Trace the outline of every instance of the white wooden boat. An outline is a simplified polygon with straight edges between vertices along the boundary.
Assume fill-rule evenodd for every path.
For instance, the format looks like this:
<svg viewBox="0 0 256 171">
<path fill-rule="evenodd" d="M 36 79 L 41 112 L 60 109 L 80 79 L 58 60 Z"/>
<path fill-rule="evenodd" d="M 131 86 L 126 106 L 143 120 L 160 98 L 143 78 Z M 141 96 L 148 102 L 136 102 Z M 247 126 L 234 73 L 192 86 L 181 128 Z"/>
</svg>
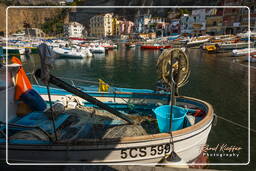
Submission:
<svg viewBox="0 0 256 171">
<path fill-rule="evenodd" d="M 256 62 L 256 55 L 251 55 L 249 58 L 247 57 L 244 58 L 244 60 L 249 62 L 254 63 Z"/>
<path fill-rule="evenodd" d="M 256 32 L 254 31 L 248 31 L 244 33 L 240 33 L 236 35 L 242 38 L 240 39 L 248 40 L 249 34 L 251 38 L 251 39 L 255 39 L 256 37 Z"/>
<path fill-rule="evenodd" d="M 235 56 L 247 56 L 250 51 L 250 54 L 255 53 L 256 53 L 256 48 L 252 48 L 248 49 L 250 48 L 246 48 L 244 49 L 236 49 L 232 50 L 232 55 Z"/>
<path fill-rule="evenodd" d="M 90 46 L 89 49 L 91 53 L 105 53 L 105 47 L 97 46 Z"/>
<path fill-rule="evenodd" d="M 70 108 L 70 106 L 66 106 L 64 111 L 55 116 L 55 124 L 58 140 L 53 141 L 54 132 L 51 126 L 51 121 L 47 115 L 47 110 L 27 113 L 21 117 L 16 117 L 16 103 L 12 95 L 8 100 L 8 118 L 9 122 L 8 131 L 8 162 L 65 163 L 100 163 L 109 164 L 113 163 L 118 164 L 133 163 L 142 164 L 146 163 L 157 164 L 166 155 L 170 154 L 173 149 L 171 144 L 174 144 L 175 151 L 184 162 L 190 164 L 197 161 L 198 158 L 202 156 L 202 147 L 206 144 L 212 125 L 214 117 L 212 106 L 206 102 L 195 98 L 180 96 L 176 98 L 176 105 L 186 109 L 199 110 L 200 115 L 196 115 L 187 113 L 181 128 L 171 132 L 160 133 L 156 125 L 156 121 L 152 112 L 152 108 L 137 108 L 135 113 L 127 113 L 122 117 L 112 114 L 116 113 L 103 112 L 100 108 L 85 108 L 82 106 L 79 108 Z M 147 104 L 149 103 L 158 105 L 169 104 L 169 100 L 165 98 L 159 98 L 156 100 L 158 96 L 166 96 L 166 94 L 152 93 L 148 93 Z M 0 160 L 5 160 L 6 141 L 4 131 L 6 126 L 0 125 Z M 14 93 L 15 86 L 12 81 L 15 82 L 16 74 L 15 65 L 10 71 L 10 77 L 15 78 L 10 80 L 9 93 Z M 70 91 L 71 87 L 62 81 L 51 75 L 50 78 L 51 82 Z M 0 89 L 0 100 L 5 99 L 6 88 Z M 117 92 L 116 96 L 108 96 L 108 102 L 110 97 L 114 103 L 120 97 Z M 5 123 L 5 110 L 0 110 L 1 121 Z M 125 121 L 127 117 L 134 120 L 137 124 L 127 124 Z M 129 97 L 136 98 L 136 92 L 125 92 Z M 80 90 L 72 88 L 76 92 L 84 93 Z M 88 101 L 93 102 L 91 98 L 87 98 Z M 141 103 L 146 102 L 142 98 Z M 136 105 L 140 103 L 138 100 Z"/>
<path fill-rule="evenodd" d="M 9 142 L 8 156 L 10 161 L 21 162 L 40 162 L 38 163 L 47 162 L 47 163 L 54 162 L 61 163 L 65 162 L 72 163 L 117 163 L 121 164 L 128 163 L 132 163 L 136 162 L 138 164 L 149 163 L 156 164 L 163 158 L 165 154 L 169 154 L 171 151 L 170 138 L 170 133 L 157 133 L 153 134 L 128 137 L 127 136 L 110 138 L 82 138 L 75 140 L 61 140 L 52 144 L 41 140 L 34 144 L 25 140 L 20 142 L 13 140 Z M 177 131 L 173 131 L 175 151 L 182 159 L 184 161 L 191 164 L 202 154 L 202 147 L 206 144 L 208 136 L 212 126 L 213 116 L 213 110 L 211 105 L 203 101 L 197 99 L 186 97 L 180 97 L 177 99 L 178 105 L 188 105 L 191 107 L 200 107 L 207 112 L 205 117 L 197 123 L 193 125 Z M 1 156 L 5 156 L 5 142 L 0 143 L 0 152 Z M 116 130 L 122 128 L 117 126 Z M 44 136 L 40 134 L 41 137 Z"/>
<path fill-rule="evenodd" d="M 248 42 L 239 42 L 235 43 L 225 42 L 224 43 L 220 43 L 219 45 L 220 49 L 226 50 L 239 49 L 248 48 Z M 255 43 L 251 42 L 250 46 L 253 47 L 253 44 Z"/>
<path fill-rule="evenodd" d="M 209 38 L 205 38 L 203 39 L 193 39 L 187 42 L 186 46 L 189 47 L 199 46 L 209 41 L 211 39 Z"/>
<path fill-rule="evenodd" d="M 79 49 L 75 48 L 53 48 L 53 51 L 61 57 L 77 58 L 91 57 L 92 55 L 90 51 L 88 50 L 90 49 L 84 48 Z"/>
<path fill-rule="evenodd" d="M 16 46 L 9 46 L 8 49 L 8 53 L 11 54 L 21 54 L 19 55 L 25 54 L 25 48 L 23 48 Z M 8 48 L 4 46 L 3 48 L 3 52 L 5 53 L 7 49 Z"/>
</svg>

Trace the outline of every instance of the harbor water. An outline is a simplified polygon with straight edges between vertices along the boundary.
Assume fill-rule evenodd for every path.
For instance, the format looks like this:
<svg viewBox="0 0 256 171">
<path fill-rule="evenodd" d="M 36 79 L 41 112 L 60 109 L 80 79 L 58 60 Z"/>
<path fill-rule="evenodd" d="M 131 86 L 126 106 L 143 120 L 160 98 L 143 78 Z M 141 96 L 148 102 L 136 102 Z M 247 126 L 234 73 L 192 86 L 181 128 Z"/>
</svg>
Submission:
<svg viewBox="0 0 256 171">
<path fill-rule="evenodd" d="M 239 62 L 239 58 L 232 57 L 227 53 L 222 53 L 210 54 L 204 53 L 198 49 L 187 49 L 187 53 L 190 61 L 191 74 L 188 83 L 180 89 L 180 95 L 194 97 L 208 102 L 213 105 L 215 113 L 219 116 L 216 126 L 212 127 L 206 147 L 208 147 L 205 155 L 209 155 L 209 163 L 247 163 L 249 159 L 248 153 L 249 147 L 248 134 L 248 130 L 240 126 L 248 127 L 248 70 L 251 75 L 251 104 L 255 104 L 256 100 L 256 70 L 254 66 L 249 70 L 247 64 Z M 114 50 L 110 50 L 105 54 L 95 54 L 92 58 L 76 59 L 56 59 L 52 73 L 55 76 L 94 81 L 101 79 L 113 86 L 132 88 L 141 88 L 154 89 L 158 78 L 156 70 L 156 64 L 158 57 L 162 52 L 159 50 L 142 50 L 138 47 L 127 49 L 124 44 L 120 44 L 118 49 Z M 40 66 L 39 55 L 30 55 L 30 57 L 26 56 L 21 56 L 26 72 L 32 72 Z M 251 121 L 255 120 L 255 106 L 251 105 Z M 224 118 L 230 120 L 241 125 L 236 125 L 223 119 Z M 255 141 L 255 132 L 251 132 L 251 138 Z M 251 148 L 251 153 L 256 154 L 255 148 Z M 223 167 L 211 166 L 209 168 L 221 168 Z M 256 126 L 252 124 L 251 128 L 255 130 Z M 212 148 L 217 147 L 215 152 Z M 251 161 L 255 160 L 255 158 L 251 158 Z"/>
</svg>

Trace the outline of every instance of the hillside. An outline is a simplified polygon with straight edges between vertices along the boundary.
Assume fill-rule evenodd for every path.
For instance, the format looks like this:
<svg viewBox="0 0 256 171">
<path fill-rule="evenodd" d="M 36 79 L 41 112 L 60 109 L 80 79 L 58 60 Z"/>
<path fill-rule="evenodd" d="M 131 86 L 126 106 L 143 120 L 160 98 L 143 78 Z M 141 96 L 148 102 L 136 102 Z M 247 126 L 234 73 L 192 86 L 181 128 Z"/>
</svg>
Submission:
<svg viewBox="0 0 256 171">
<path fill-rule="evenodd" d="M 164 0 L 80 0 L 80 4 L 84 6 L 179 6 L 177 5 L 182 6 L 180 5 L 186 6 L 207 5 L 218 5 L 220 1 L 221 0 L 207 0 L 209 1 L 201 0 L 196 0 L 198 1 L 190 0 L 174 0 L 170 1 Z M 121 8 L 123 9 L 115 8 L 102 8 L 98 9 L 92 8 L 86 8 L 82 9 L 79 9 L 75 12 L 70 15 L 70 20 L 79 22 L 85 25 L 85 26 L 88 25 L 89 20 L 88 19 L 95 15 L 102 13 L 111 12 L 121 16 L 126 16 L 124 17 L 130 20 L 133 20 L 135 16 L 139 13 L 139 14 L 143 14 L 148 13 L 148 12 L 154 16 L 167 16 L 168 12 L 172 10 L 171 8 L 156 8 L 152 9 L 132 8 Z"/>
<path fill-rule="evenodd" d="M 10 9 L 8 21 L 9 21 L 9 33 L 12 33 L 22 29 L 24 24 L 24 23 L 28 23 L 31 27 L 36 27 L 40 28 L 45 21 L 48 21 L 48 28 L 52 23 L 54 28 L 54 22 L 63 17 L 62 10 L 60 9 L 51 9 Z M 192 0 L 173 0 L 171 1 L 161 0 L 102 0 L 75 0 L 74 6 L 75 4 L 83 6 L 152 6 L 150 5 L 158 6 L 192 5 L 218 5 L 219 0 L 211 0 L 207 1 L 201 0 L 196 1 Z M 138 13 L 143 14 L 149 12 L 154 16 L 166 16 L 171 9 L 135 9 L 137 8 L 123 9 L 105 8 L 97 9 L 91 8 L 87 8 L 74 10 L 70 15 L 70 21 L 77 21 L 87 26 L 89 18 L 100 13 L 113 12 L 118 15 L 123 16 L 130 20 L 133 20 L 134 16 L 138 14 Z M 0 36 L 5 30 L 5 8 L 9 5 L 57 5 L 60 0 L 52 0 L 54 1 L 46 0 L 22 0 L 6 1 L 0 0 L 0 18 L 2 21 L 0 25 Z M 61 27 L 61 22 L 58 27 Z M 61 13 L 61 17 L 59 17 Z"/>
<path fill-rule="evenodd" d="M 19 30 L 23 29 L 23 27 L 24 23 L 28 23 L 31 27 L 37 27 L 39 28 L 41 24 L 43 24 L 45 21 L 50 19 L 54 17 L 60 13 L 62 9 L 26 9 L 10 8 L 8 11 L 8 29 L 9 33 L 13 33 Z M 5 32 L 5 24 L 6 26 L 5 19 L 5 13 L 6 5 L 2 4 L 0 4 L 0 18 L 2 21 L 0 25 L 0 32 Z"/>
</svg>

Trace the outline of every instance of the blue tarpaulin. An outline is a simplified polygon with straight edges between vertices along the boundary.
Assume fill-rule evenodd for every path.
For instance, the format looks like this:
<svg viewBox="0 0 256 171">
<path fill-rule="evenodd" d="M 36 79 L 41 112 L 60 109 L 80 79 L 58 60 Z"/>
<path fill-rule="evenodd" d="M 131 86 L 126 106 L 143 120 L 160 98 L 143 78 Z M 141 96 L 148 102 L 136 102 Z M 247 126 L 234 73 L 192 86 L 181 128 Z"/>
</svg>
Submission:
<svg viewBox="0 0 256 171">
<path fill-rule="evenodd" d="M 52 125 L 52 121 L 42 112 L 34 112 L 30 113 L 19 120 L 15 122 L 15 124 L 28 126 L 35 127 L 39 127 L 48 132 L 53 133 L 54 131 Z M 56 130 L 70 115 L 64 113 L 59 115 L 55 118 L 55 122 Z"/>
</svg>

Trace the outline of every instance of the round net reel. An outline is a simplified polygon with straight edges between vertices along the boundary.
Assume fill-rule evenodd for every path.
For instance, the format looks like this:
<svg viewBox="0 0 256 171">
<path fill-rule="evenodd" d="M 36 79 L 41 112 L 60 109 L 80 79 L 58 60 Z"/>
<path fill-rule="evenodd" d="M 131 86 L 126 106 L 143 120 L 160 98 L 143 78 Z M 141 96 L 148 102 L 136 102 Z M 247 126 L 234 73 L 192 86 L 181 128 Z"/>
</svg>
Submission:
<svg viewBox="0 0 256 171">
<path fill-rule="evenodd" d="M 176 88 L 184 86 L 187 82 L 188 78 L 190 74 L 189 64 L 189 60 L 187 56 L 183 50 L 181 49 L 176 48 L 172 49 L 165 49 L 159 57 L 157 63 L 157 67 L 161 77 L 164 83 L 169 84 L 167 85 L 171 86 L 174 84 Z"/>
</svg>

